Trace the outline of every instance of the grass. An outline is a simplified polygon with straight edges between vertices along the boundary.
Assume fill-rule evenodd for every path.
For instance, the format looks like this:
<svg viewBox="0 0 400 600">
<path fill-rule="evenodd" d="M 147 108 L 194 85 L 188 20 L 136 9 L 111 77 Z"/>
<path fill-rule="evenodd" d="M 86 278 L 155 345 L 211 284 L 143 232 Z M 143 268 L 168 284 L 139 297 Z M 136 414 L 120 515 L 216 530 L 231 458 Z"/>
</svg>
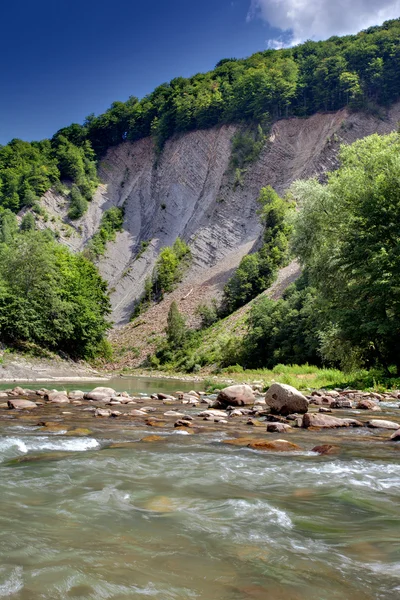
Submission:
<svg viewBox="0 0 400 600">
<path fill-rule="evenodd" d="M 347 373 L 331 368 L 320 368 L 307 364 L 305 365 L 278 365 L 272 370 L 265 369 L 245 370 L 239 366 L 229 367 L 221 371 L 220 376 L 228 376 L 237 383 L 259 381 L 266 389 L 272 382 L 277 382 L 287 384 L 304 391 L 315 389 L 349 388 L 381 392 L 391 389 L 400 389 L 400 378 L 388 378 L 379 370 L 359 370 Z"/>
</svg>

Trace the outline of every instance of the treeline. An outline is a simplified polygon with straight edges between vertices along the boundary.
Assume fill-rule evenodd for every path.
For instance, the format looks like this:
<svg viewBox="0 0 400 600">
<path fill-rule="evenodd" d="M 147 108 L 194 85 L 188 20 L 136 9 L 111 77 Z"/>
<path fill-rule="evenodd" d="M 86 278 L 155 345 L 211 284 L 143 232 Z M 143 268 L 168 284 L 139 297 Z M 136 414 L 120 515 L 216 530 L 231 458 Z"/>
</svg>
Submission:
<svg viewBox="0 0 400 600">
<path fill-rule="evenodd" d="M 201 308 L 205 327 L 217 321 L 211 328 L 200 331 L 189 331 L 174 310 L 169 321 L 167 339 L 151 362 L 154 366 L 164 365 L 189 371 L 210 364 L 225 367 L 236 364 L 246 368 L 272 368 L 278 364 L 296 364 L 333 365 L 348 370 L 362 366 L 381 368 L 387 375 L 400 373 L 400 133 L 394 133 L 384 136 L 374 135 L 341 148 L 339 169 L 329 175 L 325 186 L 315 179 L 295 182 L 287 195 L 296 201 L 299 210 L 293 219 L 293 212 L 287 227 L 294 226 L 291 238 L 292 255 L 297 256 L 303 267 L 303 276 L 287 289 L 282 299 L 275 301 L 263 295 L 252 304 L 243 335 L 226 337 L 224 321 L 219 321 L 215 307 Z M 229 286 L 232 302 L 238 293 L 238 306 L 243 300 L 243 285 Z"/>
<path fill-rule="evenodd" d="M 331 38 L 326 41 L 316 42 L 310 41 L 292 48 L 259 52 L 245 59 L 222 59 L 211 72 L 197 74 L 189 78 L 178 77 L 160 86 L 141 100 L 131 96 L 127 102 L 114 102 L 106 112 L 98 116 L 90 115 L 82 126 L 74 124 L 61 130 L 58 134 L 65 137 L 79 148 L 89 140 L 98 157 L 104 154 L 108 148 L 128 139 L 132 141 L 152 135 L 160 149 L 173 133 L 212 127 L 218 124 L 245 121 L 264 123 L 281 117 L 293 115 L 306 116 L 316 112 L 336 110 L 348 105 L 355 108 L 389 104 L 399 98 L 400 82 L 400 20 L 391 20 L 378 27 L 372 27 L 355 35 Z"/>
<path fill-rule="evenodd" d="M 0 208 L 0 340 L 8 345 L 25 349 L 46 349 L 76 358 L 92 358 L 98 354 L 107 354 L 109 346 L 105 339 L 109 324 L 106 319 L 110 309 L 106 284 L 101 278 L 95 266 L 81 254 L 73 254 L 64 246 L 56 242 L 51 230 L 37 231 L 31 214 L 27 213 L 19 227 L 15 216 L 11 210 Z"/>
<path fill-rule="evenodd" d="M 197 74 L 189 78 L 178 77 L 160 86 L 141 100 L 131 96 L 126 102 L 114 102 L 104 114 L 88 116 L 83 125 L 73 124 L 58 131 L 51 140 L 31 143 L 15 140 L 0 148 L 0 205 L 17 213 L 24 206 L 36 207 L 38 199 L 52 186 L 68 195 L 71 201 L 69 216 L 74 220 L 83 214 L 97 184 L 96 162 L 109 148 L 126 140 L 133 141 L 152 135 L 159 150 L 174 133 L 211 127 L 223 123 L 239 122 L 258 123 L 262 126 L 280 117 L 293 115 L 304 116 L 320 111 L 336 110 L 348 105 L 356 109 L 389 104 L 399 98 L 400 82 L 400 20 L 391 20 L 379 27 L 373 27 L 352 36 L 334 37 L 322 42 L 309 41 L 293 48 L 263 51 L 244 59 L 222 59 L 211 72 Z M 68 188 L 61 184 L 66 181 L 70 182 Z"/>
</svg>

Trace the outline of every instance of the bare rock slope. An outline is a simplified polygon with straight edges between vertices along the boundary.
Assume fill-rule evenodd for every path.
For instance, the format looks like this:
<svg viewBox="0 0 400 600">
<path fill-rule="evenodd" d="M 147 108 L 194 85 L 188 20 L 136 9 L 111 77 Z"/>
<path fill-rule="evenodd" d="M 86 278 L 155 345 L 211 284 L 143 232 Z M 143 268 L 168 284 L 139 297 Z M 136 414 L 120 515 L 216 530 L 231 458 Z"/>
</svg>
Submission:
<svg viewBox="0 0 400 600">
<path fill-rule="evenodd" d="M 224 284 L 245 255 L 257 244 L 260 234 L 257 212 L 257 197 L 262 186 L 271 185 L 282 194 L 295 179 L 321 175 L 337 166 L 337 153 L 340 143 L 350 142 L 375 132 L 386 133 L 395 129 L 400 118 L 400 104 L 392 107 L 384 118 L 343 110 L 335 113 L 317 114 L 309 118 L 292 118 L 276 122 L 258 160 L 247 168 L 242 185 L 234 186 L 232 171 L 229 167 L 233 134 L 237 129 L 233 124 L 202 131 L 189 132 L 168 141 L 161 155 L 157 156 L 150 138 L 131 143 L 127 142 L 109 150 L 100 165 L 99 174 L 102 181 L 86 214 L 76 222 L 61 227 L 61 240 L 75 250 L 81 250 L 98 229 L 103 212 L 112 206 L 125 206 L 124 230 L 108 245 L 106 254 L 99 262 L 100 271 L 109 283 L 115 326 L 121 326 L 128 322 L 135 303 L 142 293 L 145 279 L 149 275 L 161 248 L 172 244 L 178 235 L 190 244 L 193 257 L 192 265 L 179 289 L 146 315 L 154 332 L 161 332 L 165 326 L 166 313 L 173 298 L 177 300 L 191 321 L 195 321 L 194 311 L 199 302 L 220 294 Z M 65 220 L 67 208 L 59 196 L 49 191 L 42 200 L 55 223 Z M 137 258 L 142 242 L 149 242 L 145 251 Z M 135 336 L 140 334 L 140 326 L 135 329 Z"/>
</svg>

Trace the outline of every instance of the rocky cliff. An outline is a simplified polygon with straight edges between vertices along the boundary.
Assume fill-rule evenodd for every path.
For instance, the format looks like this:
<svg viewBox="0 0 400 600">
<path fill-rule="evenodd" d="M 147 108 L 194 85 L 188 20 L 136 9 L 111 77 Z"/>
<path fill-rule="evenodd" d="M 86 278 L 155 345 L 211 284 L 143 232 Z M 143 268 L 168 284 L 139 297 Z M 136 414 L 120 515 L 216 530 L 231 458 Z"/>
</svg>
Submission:
<svg viewBox="0 0 400 600">
<path fill-rule="evenodd" d="M 237 128 L 233 124 L 202 131 L 190 132 L 168 141 L 161 155 L 157 155 L 150 138 L 111 148 L 100 164 L 99 173 L 102 182 L 86 214 L 76 222 L 64 224 L 67 210 L 64 199 L 49 191 L 44 197 L 43 204 L 50 216 L 49 224 L 61 233 L 60 240 L 76 250 L 81 250 L 97 230 L 104 210 L 113 206 L 125 206 L 124 230 L 108 245 L 106 254 L 99 262 L 100 271 L 109 283 L 113 309 L 112 317 L 117 327 L 128 323 L 135 302 L 142 294 L 145 277 L 150 274 L 161 247 L 172 244 L 178 235 L 190 244 L 193 257 L 192 265 L 180 287 L 172 296 L 186 307 L 184 311 L 192 320 L 197 304 L 221 293 L 223 285 L 245 254 L 257 243 L 260 233 L 257 215 L 257 198 L 261 187 L 271 185 L 281 194 L 295 179 L 320 176 L 336 167 L 338 149 L 341 143 L 350 142 L 375 132 L 385 133 L 395 129 L 400 118 L 400 103 L 380 117 L 343 110 L 335 113 L 319 114 L 303 119 L 293 118 L 276 122 L 257 161 L 249 166 L 241 184 L 235 186 L 230 161 L 233 135 Z M 149 314 L 153 334 L 165 326 L 166 306 L 154 308 L 154 318 Z M 150 242 L 143 254 L 136 258 L 143 241 Z"/>
</svg>

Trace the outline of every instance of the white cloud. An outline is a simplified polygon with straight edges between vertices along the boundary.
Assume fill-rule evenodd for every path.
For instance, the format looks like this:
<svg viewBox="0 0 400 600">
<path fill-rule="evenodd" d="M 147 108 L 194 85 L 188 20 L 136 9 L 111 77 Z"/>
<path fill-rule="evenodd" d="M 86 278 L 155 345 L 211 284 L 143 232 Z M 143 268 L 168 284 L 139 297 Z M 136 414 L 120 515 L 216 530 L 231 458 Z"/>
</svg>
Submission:
<svg viewBox="0 0 400 600">
<path fill-rule="evenodd" d="M 400 17 L 400 0 L 251 0 L 251 5 L 248 15 L 248 19 L 260 17 L 272 26 L 285 32 L 291 31 L 290 45 L 296 44 L 307 39 L 321 40 L 334 35 L 343 35 L 357 32 L 368 27 L 381 24 L 386 20 Z M 270 41 L 270 47 L 276 47 L 283 41 L 279 39 Z"/>
</svg>

